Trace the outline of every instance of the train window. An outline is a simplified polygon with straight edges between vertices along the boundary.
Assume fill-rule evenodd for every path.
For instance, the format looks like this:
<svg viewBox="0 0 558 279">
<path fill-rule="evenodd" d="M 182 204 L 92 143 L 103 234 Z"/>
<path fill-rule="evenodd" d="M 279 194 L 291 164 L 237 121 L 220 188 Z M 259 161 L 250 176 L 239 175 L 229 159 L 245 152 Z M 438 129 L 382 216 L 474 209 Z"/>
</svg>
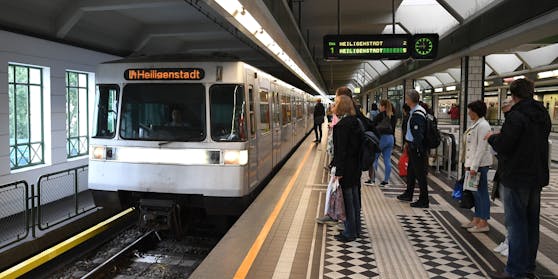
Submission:
<svg viewBox="0 0 558 279">
<path fill-rule="evenodd" d="M 117 119 L 118 99 L 118 93 L 119 89 L 118 85 L 111 85 L 101 84 L 96 87 L 96 99 L 95 116 L 93 122 L 93 138 L 113 138 L 115 135 Z"/>
<path fill-rule="evenodd" d="M 227 84 L 211 85 L 210 92 L 211 136 L 214 141 L 247 141 L 246 130 L 246 107 L 244 93 L 244 87 L 241 85 Z"/>
<path fill-rule="evenodd" d="M 251 84 L 249 87 L 249 104 L 250 124 L 250 130 L 252 138 L 255 138 L 256 135 L 255 120 L 254 104 L 253 87 Z"/>
<path fill-rule="evenodd" d="M 205 139 L 205 88 L 202 84 L 186 83 L 159 84 L 155 83 L 135 83 L 126 85 L 123 90 L 121 119 L 120 124 L 120 136 L 125 139 L 134 140 L 173 141 L 201 141 Z"/>
<path fill-rule="evenodd" d="M 281 97 L 282 113 L 282 124 L 284 125 L 288 125 L 286 124 L 291 123 L 291 110 L 290 97 L 288 96 L 283 96 Z"/>
<path fill-rule="evenodd" d="M 299 98 L 297 98 L 296 106 L 297 112 L 297 119 L 302 119 L 304 114 L 303 113 L 303 109 L 302 100 Z"/>
<path fill-rule="evenodd" d="M 270 121 L 271 115 L 270 117 L 269 103 L 268 92 L 262 91 L 260 93 L 260 129 L 261 133 L 265 133 L 270 131 Z"/>
</svg>

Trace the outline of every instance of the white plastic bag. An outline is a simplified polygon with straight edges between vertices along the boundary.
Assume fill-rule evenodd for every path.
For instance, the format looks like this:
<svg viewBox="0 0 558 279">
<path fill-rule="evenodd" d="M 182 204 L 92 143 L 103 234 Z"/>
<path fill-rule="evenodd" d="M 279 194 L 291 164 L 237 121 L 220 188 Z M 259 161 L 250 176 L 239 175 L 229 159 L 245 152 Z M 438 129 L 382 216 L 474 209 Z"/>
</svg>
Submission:
<svg viewBox="0 0 558 279">
<path fill-rule="evenodd" d="M 470 171 L 466 171 L 465 173 L 465 177 L 463 186 L 463 190 L 476 191 L 478 190 L 478 188 L 480 180 L 480 174 L 478 171 L 475 175 L 471 176 Z"/>
</svg>

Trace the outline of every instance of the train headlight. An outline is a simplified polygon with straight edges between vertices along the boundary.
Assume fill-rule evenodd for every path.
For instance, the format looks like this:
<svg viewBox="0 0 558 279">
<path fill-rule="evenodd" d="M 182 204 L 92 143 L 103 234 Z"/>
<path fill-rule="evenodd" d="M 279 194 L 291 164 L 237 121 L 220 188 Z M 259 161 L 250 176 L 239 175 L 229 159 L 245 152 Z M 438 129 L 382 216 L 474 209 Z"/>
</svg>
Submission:
<svg viewBox="0 0 558 279">
<path fill-rule="evenodd" d="M 106 159 L 106 147 L 104 146 L 94 146 L 92 149 L 92 159 L 98 160 L 102 160 Z"/>
<path fill-rule="evenodd" d="M 246 165 L 248 162 L 248 151 L 246 150 L 226 150 L 223 152 L 224 164 L 229 165 Z"/>
</svg>

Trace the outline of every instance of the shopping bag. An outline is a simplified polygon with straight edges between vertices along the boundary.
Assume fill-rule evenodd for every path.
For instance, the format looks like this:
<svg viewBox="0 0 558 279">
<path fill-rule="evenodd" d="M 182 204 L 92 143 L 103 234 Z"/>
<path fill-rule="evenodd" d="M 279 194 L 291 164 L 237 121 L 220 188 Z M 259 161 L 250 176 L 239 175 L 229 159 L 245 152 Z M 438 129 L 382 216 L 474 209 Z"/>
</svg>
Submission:
<svg viewBox="0 0 558 279">
<path fill-rule="evenodd" d="M 328 215 L 330 202 L 331 198 L 331 195 L 337 186 L 335 186 L 339 183 L 335 183 L 335 175 L 336 167 L 332 167 L 330 173 L 330 178 L 328 186 L 326 192 L 326 196 L 324 209 L 325 213 L 323 214 Z"/>
<path fill-rule="evenodd" d="M 462 198 L 460 202 L 460 206 L 461 208 L 470 209 L 474 207 L 474 197 L 472 192 L 468 190 L 464 190 L 462 194 Z"/>
<path fill-rule="evenodd" d="M 338 179 L 335 179 L 333 183 L 336 183 L 332 186 L 334 186 L 333 191 L 331 194 L 330 199 L 328 210 L 328 214 L 332 219 L 340 221 L 345 221 L 346 219 L 345 209 L 342 190 L 340 186 L 339 187 L 339 183 Z"/>
<path fill-rule="evenodd" d="M 462 178 L 455 182 L 454 187 L 452 194 L 452 198 L 456 200 L 460 200 L 462 199 L 463 191 L 463 187 L 464 179 Z"/>
<path fill-rule="evenodd" d="M 399 170 L 399 174 L 402 178 L 403 177 L 407 176 L 408 160 L 409 160 L 407 152 L 407 151 L 406 147 L 403 151 L 403 153 L 399 159 L 398 166 Z"/>
<path fill-rule="evenodd" d="M 477 172 L 475 175 L 471 175 L 469 171 L 466 171 L 465 173 L 465 177 L 464 181 L 463 190 L 476 191 L 477 191 L 479 185 L 480 177 L 480 173 Z"/>
</svg>

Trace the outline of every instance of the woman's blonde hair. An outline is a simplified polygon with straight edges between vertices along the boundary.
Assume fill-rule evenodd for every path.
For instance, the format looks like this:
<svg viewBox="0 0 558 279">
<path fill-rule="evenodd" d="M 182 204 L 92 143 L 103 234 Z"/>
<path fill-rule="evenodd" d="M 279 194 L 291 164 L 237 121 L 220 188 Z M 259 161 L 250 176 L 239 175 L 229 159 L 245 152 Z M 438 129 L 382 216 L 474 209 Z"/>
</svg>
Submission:
<svg viewBox="0 0 558 279">
<path fill-rule="evenodd" d="M 386 107 L 384 108 L 386 109 L 385 111 L 388 117 L 391 118 L 394 114 L 392 103 L 388 100 L 384 100 L 386 99 L 380 101 L 380 106 Z"/>
<path fill-rule="evenodd" d="M 339 116 L 348 115 L 354 116 L 356 113 L 353 102 L 351 98 L 345 95 L 337 95 L 336 98 L 334 109 L 335 114 Z"/>
</svg>

